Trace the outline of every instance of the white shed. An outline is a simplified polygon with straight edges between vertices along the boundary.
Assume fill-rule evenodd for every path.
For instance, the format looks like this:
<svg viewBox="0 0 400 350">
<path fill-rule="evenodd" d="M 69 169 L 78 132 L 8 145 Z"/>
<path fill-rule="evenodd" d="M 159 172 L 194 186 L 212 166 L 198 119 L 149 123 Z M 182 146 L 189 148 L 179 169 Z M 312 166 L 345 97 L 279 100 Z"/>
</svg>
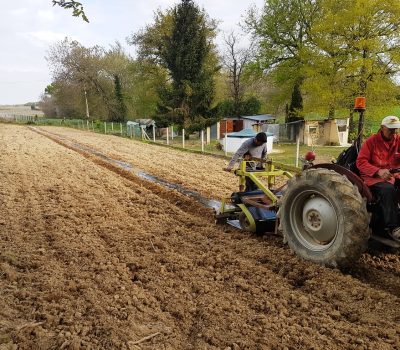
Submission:
<svg viewBox="0 0 400 350">
<path fill-rule="evenodd" d="M 233 132 L 226 134 L 226 138 L 221 139 L 220 141 L 222 145 L 224 150 L 226 149 L 226 151 L 232 153 L 236 152 L 238 148 L 242 145 L 242 143 L 251 138 L 255 137 L 258 134 L 252 129 L 244 129 L 238 132 Z M 271 152 L 273 148 L 273 133 L 267 133 L 267 152 Z"/>
</svg>

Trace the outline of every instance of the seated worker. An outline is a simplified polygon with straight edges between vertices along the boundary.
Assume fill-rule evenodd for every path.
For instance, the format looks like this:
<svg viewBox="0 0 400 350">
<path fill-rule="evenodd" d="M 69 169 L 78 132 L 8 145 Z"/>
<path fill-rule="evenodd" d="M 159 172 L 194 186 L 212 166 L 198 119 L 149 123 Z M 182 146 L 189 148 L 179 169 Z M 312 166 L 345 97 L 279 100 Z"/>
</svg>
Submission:
<svg viewBox="0 0 400 350">
<path fill-rule="evenodd" d="M 400 128 L 400 122 L 398 117 L 394 116 L 387 116 L 382 120 L 380 129 L 377 134 L 371 136 L 365 141 L 360 150 L 356 163 L 357 167 L 364 182 L 370 189 L 376 201 L 376 217 L 380 220 L 391 237 L 396 241 L 400 241 L 400 224 L 397 200 L 397 186 L 400 182 L 400 174 L 392 174 L 388 169 L 400 167 L 400 137 L 397 133 L 397 129 Z"/>
<path fill-rule="evenodd" d="M 235 153 L 232 157 L 227 167 L 222 170 L 230 172 L 239 158 L 242 158 L 247 156 L 257 158 L 264 159 L 267 154 L 267 137 L 265 132 L 259 132 L 255 137 L 248 140 L 243 143 Z M 257 189 L 257 187 L 250 179 L 246 178 L 246 187 L 245 191 L 249 191 Z"/>
</svg>

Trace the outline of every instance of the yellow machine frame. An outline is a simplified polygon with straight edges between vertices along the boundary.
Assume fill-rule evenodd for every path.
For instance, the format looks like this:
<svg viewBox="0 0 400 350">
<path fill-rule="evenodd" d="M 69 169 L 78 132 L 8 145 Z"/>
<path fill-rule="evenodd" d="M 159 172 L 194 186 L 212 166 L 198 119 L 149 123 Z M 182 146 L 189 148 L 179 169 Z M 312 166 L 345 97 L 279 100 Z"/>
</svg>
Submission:
<svg viewBox="0 0 400 350">
<path fill-rule="evenodd" d="M 252 158 L 251 160 L 243 159 L 240 163 L 239 168 L 234 172 L 239 178 L 239 191 L 243 193 L 245 186 L 247 176 L 263 193 L 263 195 L 243 197 L 242 199 L 243 203 L 237 204 L 235 208 L 228 208 L 227 205 L 232 203 L 232 198 L 223 198 L 219 212 L 216 216 L 217 220 L 220 218 L 226 218 L 238 212 L 238 206 L 246 217 L 248 224 L 247 230 L 254 232 L 256 231 L 256 223 L 246 204 L 260 208 L 269 209 L 276 206 L 279 198 L 275 194 L 270 188 L 275 184 L 275 178 L 278 176 L 285 176 L 290 179 L 295 175 L 292 174 L 300 173 L 301 169 L 293 166 L 289 166 L 281 163 L 273 162 L 270 160 L 264 160 Z M 265 163 L 265 169 L 250 171 L 248 170 L 250 163 Z M 259 178 L 266 178 L 267 185 Z"/>
</svg>

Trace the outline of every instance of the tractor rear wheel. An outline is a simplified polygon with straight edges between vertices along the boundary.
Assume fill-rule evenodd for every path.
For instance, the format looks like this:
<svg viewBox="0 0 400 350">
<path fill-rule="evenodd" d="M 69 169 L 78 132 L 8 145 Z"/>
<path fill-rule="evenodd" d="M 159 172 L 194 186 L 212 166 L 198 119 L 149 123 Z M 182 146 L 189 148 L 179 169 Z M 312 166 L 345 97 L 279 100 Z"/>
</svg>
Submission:
<svg viewBox="0 0 400 350">
<path fill-rule="evenodd" d="M 293 178 L 288 183 L 288 188 L 283 197 L 279 215 L 284 235 L 291 249 L 300 257 L 330 267 L 346 267 L 359 258 L 366 249 L 370 235 L 369 224 L 369 215 L 366 208 L 366 202 L 361 196 L 357 188 L 345 177 L 331 170 L 319 168 L 305 170 L 301 175 Z"/>
</svg>

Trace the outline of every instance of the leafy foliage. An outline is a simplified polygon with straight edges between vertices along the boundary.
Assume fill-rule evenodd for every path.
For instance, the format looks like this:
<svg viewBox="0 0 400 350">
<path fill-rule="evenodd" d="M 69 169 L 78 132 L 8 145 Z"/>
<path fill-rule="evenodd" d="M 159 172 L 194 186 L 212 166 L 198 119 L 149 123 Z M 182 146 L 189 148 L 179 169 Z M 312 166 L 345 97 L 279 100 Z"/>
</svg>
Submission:
<svg viewBox="0 0 400 350">
<path fill-rule="evenodd" d="M 261 14 L 254 10 L 250 11 L 246 21 L 248 27 L 258 41 L 258 52 L 256 65 L 264 73 L 272 77 L 277 86 L 286 90 L 286 100 L 290 100 L 289 117 L 300 116 L 309 111 L 319 111 L 332 118 L 342 109 L 351 110 L 355 96 L 360 95 L 367 96 L 370 112 L 376 106 L 383 103 L 393 103 L 397 90 L 394 78 L 400 68 L 400 3 L 395 0 L 380 1 L 376 0 L 267 0 Z M 301 112 L 301 104 L 306 111 Z M 282 104 L 282 99 L 275 102 Z"/>
<path fill-rule="evenodd" d="M 87 91 L 91 115 L 95 118 L 117 120 L 155 116 L 159 127 L 173 123 L 196 130 L 223 116 L 258 114 L 260 110 L 286 117 L 287 122 L 307 116 L 352 117 L 354 96 L 361 95 L 367 96 L 366 129 L 371 130 L 376 126 L 370 121 L 388 114 L 391 106 L 398 104 L 400 93 L 396 77 L 400 70 L 400 1 L 393 0 L 266 0 L 262 10 L 250 9 L 244 25 L 253 36 L 254 49 L 238 49 L 239 38 L 232 33 L 226 40 L 226 49 L 222 57 L 218 57 L 214 43 L 217 25 L 191 0 L 181 0 L 177 5 L 164 11 L 156 10 L 153 23 L 128 38 L 128 42 L 137 46 L 138 58 L 133 61 L 117 42 L 109 51 L 99 46 L 85 47 L 77 42 L 65 40 L 50 47 L 48 59 L 53 75 L 53 83 L 47 87 L 41 100 L 52 115 L 56 109 L 59 116 L 78 117 L 85 114 L 84 91 Z M 53 1 L 53 5 L 72 10 L 74 15 L 87 20 L 81 3 L 76 1 Z M 355 113 L 350 125 L 357 125 Z"/>
<path fill-rule="evenodd" d="M 259 113 L 261 107 L 261 103 L 259 99 L 255 96 L 251 96 L 250 98 L 244 99 L 237 104 L 234 100 L 230 99 L 222 101 L 214 108 L 213 112 L 217 119 L 220 119 L 225 117 L 240 116 L 244 116 L 255 115 Z"/>
<path fill-rule="evenodd" d="M 108 51 L 99 46 L 87 48 L 76 41 L 66 39 L 51 46 L 47 57 L 53 76 L 52 93 L 60 115 L 65 117 L 85 115 L 85 100 L 84 95 L 86 90 L 91 115 L 100 119 L 120 120 L 124 111 L 123 91 L 127 86 L 129 59 L 124 53 L 118 43 Z"/>
<path fill-rule="evenodd" d="M 303 100 L 300 88 L 301 83 L 299 79 L 295 82 L 293 89 L 291 101 L 288 110 L 286 121 L 287 123 L 303 119 L 301 115 L 303 108 Z"/>
<path fill-rule="evenodd" d="M 164 91 L 160 91 L 160 96 L 161 100 L 158 109 L 160 114 L 165 114 L 179 124 L 189 128 L 191 123 L 200 121 L 208 115 L 214 92 L 214 85 L 212 77 L 212 73 L 205 68 L 205 62 L 210 50 L 210 46 L 207 40 L 207 31 L 203 13 L 200 10 L 191 0 L 182 0 L 182 2 L 175 7 L 172 13 L 172 24 L 173 24 L 171 36 L 166 40 L 164 49 L 162 50 L 161 55 L 170 74 L 172 79 L 172 83 L 170 87 L 164 88 Z"/>
<path fill-rule="evenodd" d="M 206 13 L 199 9 L 192 0 L 183 0 L 178 5 L 164 13 L 158 11 L 155 15 L 155 23 L 131 37 L 130 42 L 138 46 L 140 59 L 165 68 L 171 80 L 160 86 L 157 92 L 159 97 L 157 112 L 157 120 L 161 123 L 167 121 L 181 125 L 187 128 L 192 124 L 200 124 L 210 117 L 210 109 L 213 101 L 215 89 L 213 77 L 216 71 L 215 59 L 216 55 L 212 40 L 215 36 L 215 22 L 208 20 Z"/>
<path fill-rule="evenodd" d="M 382 94 L 380 98 L 372 92 L 377 89 L 381 90 L 382 86 L 389 88 L 388 92 L 394 89 L 388 86 L 394 85 L 391 79 L 399 69 L 399 52 L 400 48 L 398 39 L 400 22 L 398 17 L 400 8 L 398 1 L 352 1 L 342 0 L 338 1 L 324 0 L 321 11 L 322 15 L 316 22 L 313 31 L 313 38 L 315 49 L 311 66 L 317 79 L 322 77 L 326 78 L 325 90 L 330 101 L 327 101 L 332 116 L 332 111 L 338 107 L 351 105 L 356 95 L 368 96 L 371 103 L 382 103 L 389 94 Z"/>
<path fill-rule="evenodd" d="M 78 17 L 82 17 L 83 20 L 89 23 L 89 21 L 84 11 L 83 6 L 80 2 L 75 1 L 57 0 L 52 0 L 53 6 L 57 5 L 63 8 L 68 9 L 72 9 L 73 11 L 73 16 Z"/>
<path fill-rule="evenodd" d="M 127 110 L 123 97 L 120 79 L 118 75 L 116 74 L 114 75 L 115 93 L 115 104 L 116 104 L 115 108 L 112 112 L 111 118 L 110 119 L 111 121 L 124 122 L 125 120 Z"/>
<path fill-rule="evenodd" d="M 148 25 L 143 29 L 131 35 L 127 39 L 128 43 L 137 47 L 138 55 L 138 60 L 144 62 L 151 63 L 155 65 L 160 65 L 166 68 L 163 52 L 165 48 L 165 43 L 172 33 L 173 24 L 172 9 L 169 9 L 163 12 L 159 8 L 154 14 L 154 22 L 152 25 Z"/>
<path fill-rule="evenodd" d="M 247 29 L 258 39 L 257 64 L 262 71 L 271 73 L 275 71 L 281 71 L 274 76 L 277 78 L 283 75 L 292 82 L 290 96 L 291 96 L 290 109 L 289 113 L 291 118 L 297 118 L 301 117 L 302 104 L 301 90 L 301 86 L 304 80 L 304 73 L 303 69 L 309 57 L 310 30 L 316 17 L 318 9 L 317 1 L 311 0 L 266 0 L 263 11 L 260 16 L 255 8 L 250 10 L 246 21 Z M 278 78 L 275 83 L 281 83 Z"/>
</svg>

